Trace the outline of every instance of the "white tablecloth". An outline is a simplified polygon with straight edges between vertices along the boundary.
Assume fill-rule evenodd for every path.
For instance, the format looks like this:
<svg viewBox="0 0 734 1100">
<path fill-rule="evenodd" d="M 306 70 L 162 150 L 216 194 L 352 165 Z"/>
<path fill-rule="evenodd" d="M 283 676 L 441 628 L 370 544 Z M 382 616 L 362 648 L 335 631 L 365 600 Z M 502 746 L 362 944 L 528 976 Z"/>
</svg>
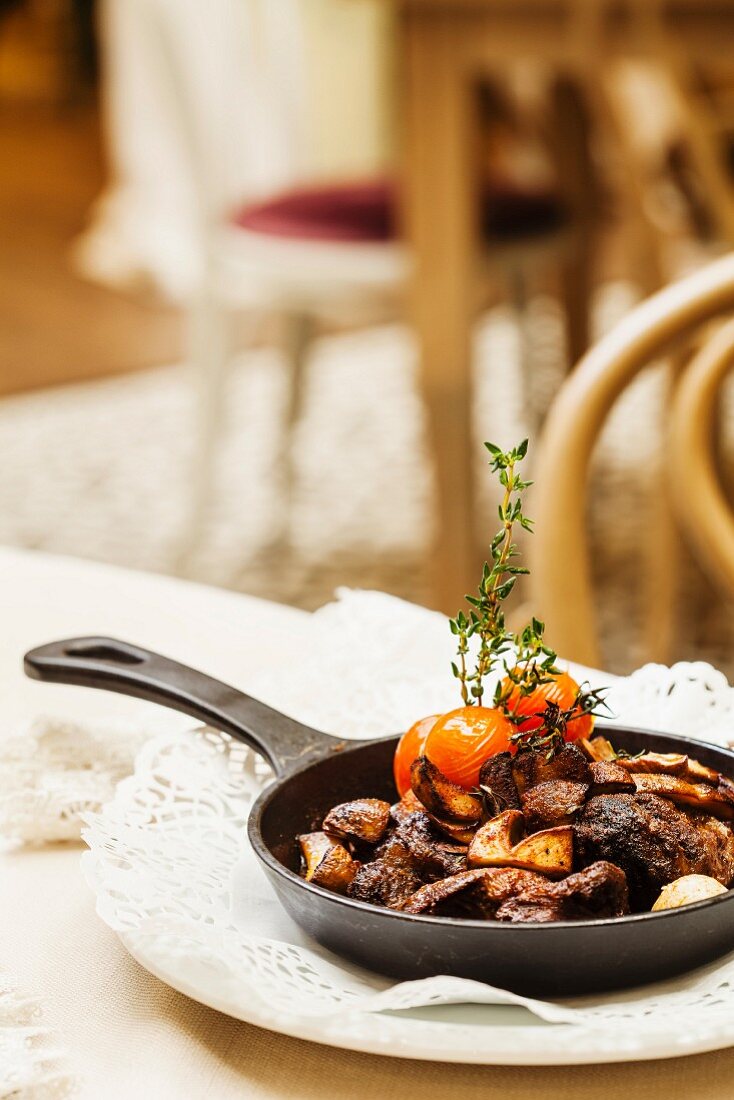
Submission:
<svg viewBox="0 0 734 1100">
<path fill-rule="evenodd" d="M 48 1020 L 68 1046 L 72 1070 L 79 1076 L 81 1100 L 223 1100 L 266 1097 L 294 1100 L 419 1096 L 424 1100 L 479 1095 L 506 1100 L 548 1098 L 628 1100 L 630 1093 L 649 1099 L 729 1100 L 734 1093 L 734 1053 L 728 1051 L 667 1062 L 609 1066 L 541 1069 L 451 1066 L 387 1059 L 329 1049 L 286 1038 L 229 1019 L 184 998 L 145 973 L 127 955 L 112 932 L 95 916 L 93 899 L 79 872 L 78 846 L 7 854 L 0 857 L 0 965 L 12 968 L 25 989 L 42 995 Z M 247 689 L 275 658 L 281 661 L 304 640 L 309 617 L 304 613 L 235 594 L 71 560 L 0 549 L 0 688 L 5 726 L 46 711 L 77 717 L 151 714 L 150 704 L 83 690 L 27 682 L 19 666 L 24 650 L 42 642 L 75 634 L 107 633 L 154 647 Z"/>
</svg>

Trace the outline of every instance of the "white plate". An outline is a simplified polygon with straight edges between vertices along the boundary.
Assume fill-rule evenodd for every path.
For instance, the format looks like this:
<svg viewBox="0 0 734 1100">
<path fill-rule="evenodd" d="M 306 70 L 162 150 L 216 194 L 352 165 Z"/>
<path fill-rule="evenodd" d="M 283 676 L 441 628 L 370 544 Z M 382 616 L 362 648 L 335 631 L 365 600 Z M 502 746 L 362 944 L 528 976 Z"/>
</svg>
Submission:
<svg viewBox="0 0 734 1100">
<path fill-rule="evenodd" d="M 668 1022 L 661 1028 L 641 1028 L 638 1020 L 632 1018 L 628 1028 L 590 1030 L 567 1024 L 547 1024 L 522 1007 L 493 1005 L 447 1005 L 408 1010 L 401 1013 L 360 1014 L 357 1021 L 338 1019 L 306 1021 L 258 1012 L 255 1005 L 245 1013 L 240 1004 L 219 996 L 203 974 L 190 977 L 183 967 L 166 968 L 154 950 L 146 951 L 123 934 L 120 940 L 140 965 L 172 988 L 198 1002 L 247 1023 L 297 1038 L 339 1048 L 399 1058 L 469 1064 L 502 1065 L 574 1065 L 664 1059 L 728 1048 L 734 1044 L 734 1014 L 714 1027 L 689 1016 L 679 1018 L 678 1029 L 671 1033 Z"/>
<path fill-rule="evenodd" d="M 631 1061 L 674 1057 L 728 1047 L 734 1043 L 734 958 L 665 985 L 551 1007 L 564 1022 L 548 1022 L 526 1008 L 506 1003 L 429 1003 L 438 998 L 457 1000 L 456 980 L 438 979 L 397 985 L 360 972 L 318 948 L 284 915 L 246 842 L 245 824 L 251 794 L 262 785 L 250 752 L 213 732 L 164 733 L 147 744 L 139 756 L 135 775 L 119 785 L 114 799 L 90 819 L 84 836 L 91 850 L 82 857 L 85 873 L 96 894 L 98 914 L 121 935 L 124 946 L 144 968 L 176 990 L 229 1016 L 290 1036 L 337 1047 L 388 1056 L 476 1064 L 552 1065 Z M 471 982 L 467 993 L 477 999 L 507 999 L 508 995 Z M 369 1011 L 367 1005 L 378 996 L 406 1006 L 403 1011 Z M 423 1000 L 427 1007 L 414 1007 L 416 986 Z"/>
</svg>

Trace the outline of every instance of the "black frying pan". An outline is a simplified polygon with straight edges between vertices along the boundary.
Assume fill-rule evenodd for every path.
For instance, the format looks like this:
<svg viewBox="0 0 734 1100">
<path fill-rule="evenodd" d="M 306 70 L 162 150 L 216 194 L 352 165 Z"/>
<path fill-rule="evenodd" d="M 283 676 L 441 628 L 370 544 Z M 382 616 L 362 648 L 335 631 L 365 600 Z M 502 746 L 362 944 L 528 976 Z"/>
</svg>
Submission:
<svg viewBox="0 0 734 1100">
<path fill-rule="evenodd" d="M 532 996 L 564 996 L 632 986 L 667 978 L 705 963 L 734 949 L 734 890 L 681 909 L 610 919 L 542 924 L 505 924 L 400 913 L 343 897 L 306 882 L 298 875 L 299 853 L 295 835 L 318 827 L 331 806 L 361 796 L 395 800 L 391 763 L 397 737 L 348 743 L 303 725 L 213 678 L 144 649 L 106 638 L 82 638 L 53 643 L 33 650 L 24 658 L 27 675 L 40 680 L 100 688 L 138 697 L 187 713 L 242 740 L 268 759 L 277 776 L 255 802 L 248 823 L 249 839 L 281 903 L 296 922 L 318 942 L 342 956 L 375 971 L 408 980 L 442 973 L 477 979 Z M 671 736 L 617 727 L 612 731 L 615 746 L 633 753 L 645 749 L 666 752 L 690 751 L 701 762 L 734 777 L 734 751 Z"/>
</svg>

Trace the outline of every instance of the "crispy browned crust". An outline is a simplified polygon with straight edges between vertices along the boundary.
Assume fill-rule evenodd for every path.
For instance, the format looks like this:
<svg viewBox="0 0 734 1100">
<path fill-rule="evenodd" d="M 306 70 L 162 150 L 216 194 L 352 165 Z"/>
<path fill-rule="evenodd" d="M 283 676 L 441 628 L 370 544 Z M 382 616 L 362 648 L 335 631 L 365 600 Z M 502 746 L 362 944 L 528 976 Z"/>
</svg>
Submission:
<svg viewBox="0 0 734 1100">
<path fill-rule="evenodd" d="M 448 916 L 449 904 L 459 901 L 459 895 L 470 894 L 461 898 L 460 908 L 463 915 L 469 915 L 469 911 L 474 910 L 481 916 L 488 918 L 495 912 L 501 903 L 535 882 L 544 882 L 541 876 L 528 871 L 511 868 L 488 868 L 469 870 L 423 887 L 405 901 L 401 907 L 403 911 L 413 913 L 435 913 Z"/>
<path fill-rule="evenodd" d="M 574 782 L 587 785 L 591 782 L 590 764 L 581 750 L 569 742 L 549 760 L 546 753 L 541 751 L 519 751 L 513 759 L 512 768 L 514 782 L 521 799 L 526 791 L 543 783 L 554 781 Z"/>
<path fill-rule="evenodd" d="M 559 882 L 553 882 L 534 872 L 512 868 L 495 868 L 471 870 L 423 887 L 404 902 L 400 909 L 405 912 L 448 916 L 452 915 L 517 922 L 526 921 L 575 920 L 619 916 L 629 911 L 625 875 L 617 868 L 607 863 L 598 863 Z"/>
<path fill-rule="evenodd" d="M 490 812 L 498 813 L 506 809 L 520 809 L 520 800 L 513 776 L 512 754 L 508 751 L 491 756 L 482 766 L 479 780 L 480 788 L 485 795 L 485 800 L 490 804 Z"/>
<path fill-rule="evenodd" d="M 543 886 L 533 884 L 499 906 L 494 919 L 515 923 L 532 922 L 569 921 L 620 917 L 629 912 L 629 901 L 625 874 L 613 864 L 600 861 L 558 882 L 547 883 Z"/>
<path fill-rule="evenodd" d="M 422 756 L 413 762 L 411 769 L 411 786 L 414 793 L 427 810 L 440 818 L 468 824 L 477 824 L 482 817 L 482 801 L 478 794 L 473 794 L 449 780 L 426 756 Z"/>
<path fill-rule="evenodd" d="M 575 820 L 583 806 L 590 786 L 586 783 L 560 779 L 556 779 L 543 782 L 526 790 L 521 797 L 522 808 L 529 832 L 571 824 Z"/>
<path fill-rule="evenodd" d="M 590 794 L 631 793 L 635 792 L 635 783 L 629 772 L 622 767 L 615 761 L 592 762 L 590 766 L 592 782 Z"/>
<path fill-rule="evenodd" d="M 390 821 L 390 805 L 385 801 L 369 798 L 364 798 L 340 804 L 332 808 L 323 820 L 323 830 L 328 833 L 337 837 L 376 845 L 385 837 Z"/>
<path fill-rule="evenodd" d="M 585 806 L 575 827 L 577 860 L 583 865 L 606 859 L 626 871 L 632 907 L 636 910 L 650 908 L 663 886 L 677 878 L 690 874 L 706 874 L 729 886 L 734 879 L 734 835 L 729 825 L 705 815 L 687 812 L 667 799 L 651 793 L 596 795 Z"/>
</svg>

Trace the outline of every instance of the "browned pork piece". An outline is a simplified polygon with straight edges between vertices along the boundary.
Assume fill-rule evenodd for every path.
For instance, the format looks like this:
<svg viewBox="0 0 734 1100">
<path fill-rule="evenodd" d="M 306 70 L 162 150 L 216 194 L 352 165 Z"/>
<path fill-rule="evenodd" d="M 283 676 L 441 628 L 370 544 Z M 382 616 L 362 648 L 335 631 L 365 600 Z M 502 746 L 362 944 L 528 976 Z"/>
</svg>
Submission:
<svg viewBox="0 0 734 1100">
<path fill-rule="evenodd" d="M 734 833 L 729 825 L 710 816 L 685 811 L 672 803 L 668 798 L 648 793 L 598 795 L 591 798 L 585 806 L 575 827 L 577 860 L 583 865 L 603 859 L 614 863 L 626 873 L 632 908 L 637 910 L 650 908 L 664 885 L 687 874 L 709 875 L 729 887 L 734 880 Z"/>
<path fill-rule="evenodd" d="M 508 868 L 492 868 L 465 872 L 421 888 L 401 906 L 402 911 L 447 916 L 460 916 L 514 922 L 541 922 L 622 916 L 628 911 L 627 888 L 623 872 L 610 864 L 599 862 L 558 882 L 553 882 L 534 872 Z"/>
<path fill-rule="evenodd" d="M 490 815 L 496 814 L 506 809 L 520 809 L 519 795 L 515 783 L 512 766 L 513 756 L 508 750 L 491 756 L 482 766 L 480 772 L 479 783 Z"/>
<path fill-rule="evenodd" d="M 487 761 L 480 773 L 480 784 L 489 813 L 494 815 L 504 809 L 522 809 L 528 830 L 534 831 L 566 825 L 573 821 L 584 803 L 592 777 L 588 759 L 575 745 L 567 744 L 549 758 L 546 750 L 520 750 L 514 757 L 509 753 L 501 753 Z"/>
<path fill-rule="evenodd" d="M 360 864 L 354 860 L 346 848 L 322 831 L 318 831 L 298 836 L 305 865 L 305 880 L 337 893 L 345 893 L 360 868 Z"/>
<path fill-rule="evenodd" d="M 390 822 L 390 804 L 378 799 L 364 798 L 337 805 L 330 810 L 323 822 L 323 830 L 333 836 L 371 844 L 379 843 L 384 837 Z"/>
<path fill-rule="evenodd" d="M 543 783 L 554 781 L 576 782 L 587 786 L 592 781 L 589 763 L 581 750 L 574 744 L 566 743 L 560 750 L 552 754 L 549 759 L 548 752 L 543 750 L 520 750 L 514 757 L 512 763 L 512 773 L 517 790 L 521 798 L 526 791 Z"/>
<path fill-rule="evenodd" d="M 590 795 L 617 793 L 635 793 L 635 781 L 628 771 L 623 768 L 616 761 L 600 761 L 591 763 L 590 767 L 592 782 Z"/>
<path fill-rule="evenodd" d="M 543 886 L 533 884 L 500 906 L 495 916 L 498 921 L 523 922 L 543 922 L 583 920 L 619 917 L 629 912 L 628 890 L 624 872 L 611 863 L 600 861 L 557 882 L 551 882 Z"/>
<path fill-rule="evenodd" d="M 444 878 L 464 870 L 466 866 L 466 846 L 453 843 L 440 833 L 425 812 L 417 811 L 404 818 L 376 851 L 374 861 L 363 865 L 356 874 L 349 888 L 349 896 L 389 907 L 396 907 L 422 884 Z"/>
<path fill-rule="evenodd" d="M 477 824 L 481 818 L 483 808 L 481 797 L 468 791 L 449 780 L 426 756 L 421 756 L 411 765 L 411 786 L 414 793 L 427 810 L 440 818 L 467 824 Z"/>
<path fill-rule="evenodd" d="M 548 828 L 554 828 L 571 824 L 577 817 L 585 802 L 589 788 L 589 784 L 559 779 L 541 783 L 525 791 L 521 797 L 522 810 L 530 832 Z"/>
</svg>

